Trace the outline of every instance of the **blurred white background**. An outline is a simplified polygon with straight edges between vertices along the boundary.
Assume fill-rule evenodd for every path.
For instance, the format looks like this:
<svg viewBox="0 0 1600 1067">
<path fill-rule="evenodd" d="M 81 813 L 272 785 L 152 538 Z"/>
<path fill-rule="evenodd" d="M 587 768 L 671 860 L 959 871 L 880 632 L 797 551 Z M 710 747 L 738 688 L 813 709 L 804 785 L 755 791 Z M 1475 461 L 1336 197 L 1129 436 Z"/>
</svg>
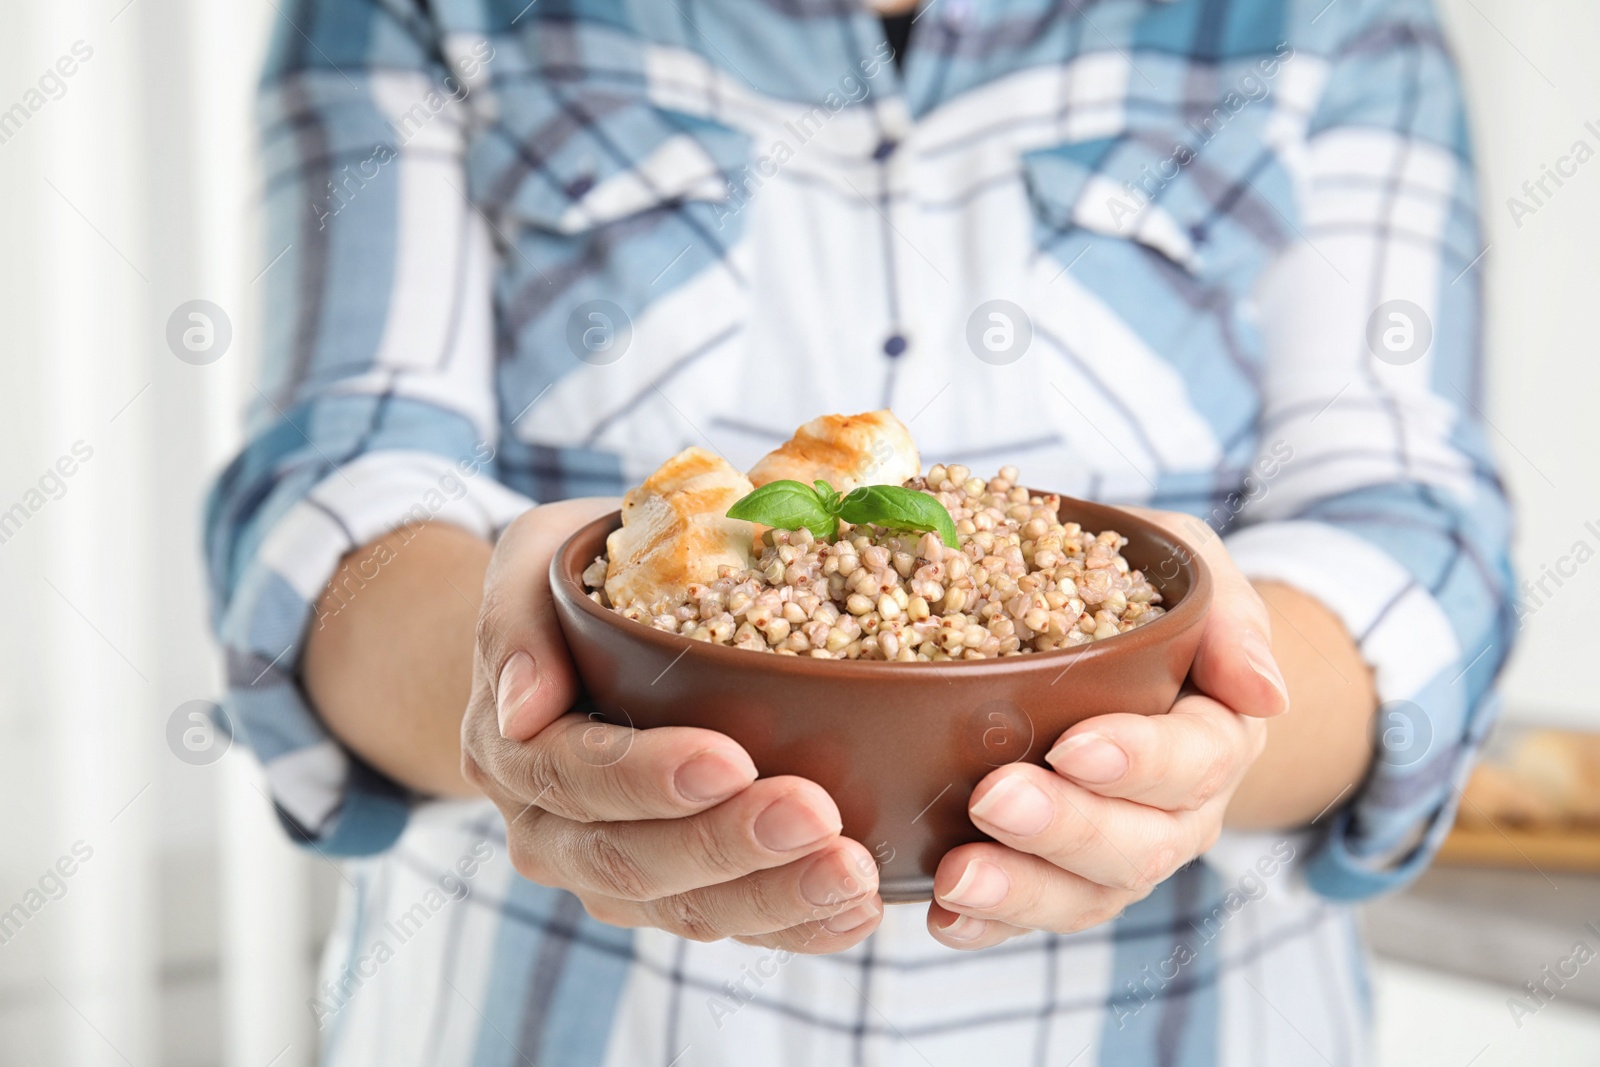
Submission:
<svg viewBox="0 0 1600 1067">
<path fill-rule="evenodd" d="M 295 853 L 282 841 L 240 753 L 197 767 L 176 759 L 166 745 L 167 722 L 180 705 L 221 692 L 207 631 L 197 540 L 202 489 L 236 445 L 238 416 L 253 377 L 255 280 L 251 95 L 275 0 L 8 0 L 0 9 L 0 116 L 69 56 L 74 73 L 50 84 L 44 105 L 0 128 L 0 201 L 6 211 L 0 270 L 0 513 L 23 499 L 67 455 L 74 474 L 43 486 L 46 502 L 0 543 L 0 910 L 22 899 L 63 856 L 89 854 L 50 902 L 0 946 L 0 1064 L 146 1064 L 284 1067 L 314 1062 L 315 1042 L 305 998 L 337 878 L 317 856 Z M 1523 575 L 1536 578 L 1582 539 L 1600 548 L 1600 483 L 1591 469 L 1600 448 L 1600 363 L 1591 352 L 1600 236 L 1600 164 L 1582 169 L 1532 213 L 1515 220 L 1505 202 L 1581 139 L 1600 147 L 1600 92 L 1592 56 L 1600 37 L 1600 7 L 1591 0 L 1441 0 L 1474 105 L 1489 249 L 1481 263 L 1491 295 L 1488 408 L 1507 479 L 1522 510 L 1518 557 Z M 1378 982 L 1382 1061 L 1393 1066 L 1600 1063 L 1600 1013 L 1557 1002 L 1519 1031 L 1503 1006 L 1508 990 L 1408 965 L 1384 964 Z M 1591 607 L 1600 591 L 1600 562 L 1581 567 L 1530 619 L 1504 690 L 1512 719 L 1600 729 L 1600 622 Z M 232 348 L 207 367 L 179 362 L 164 343 L 167 319 L 178 305 L 197 297 L 217 302 L 233 320 Z"/>
</svg>

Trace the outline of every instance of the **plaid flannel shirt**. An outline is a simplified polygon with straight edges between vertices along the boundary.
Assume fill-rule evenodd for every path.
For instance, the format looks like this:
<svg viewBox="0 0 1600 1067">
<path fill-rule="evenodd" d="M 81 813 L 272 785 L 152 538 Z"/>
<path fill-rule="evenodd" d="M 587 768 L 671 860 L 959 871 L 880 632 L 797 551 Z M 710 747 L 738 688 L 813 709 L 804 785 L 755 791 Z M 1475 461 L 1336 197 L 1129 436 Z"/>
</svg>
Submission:
<svg viewBox="0 0 1600 1067">
<path fill-rule="evenodd" d="M 1347 903 L 1401 885 L 1428 862 L 1494 707 L 1491 685 L 1510 644 L 1507 504 L 1484 439 L 1478 358 L 1480 245 L 1462 103 L 1445 45 L 1427 0 L 933 0 L 919 17 L 901 74 L 876 20 L 855 0 L 301 0 L 283 5 L 263 87 L 265 358 L 247 447 L 219 478 L 208 506 L 206 544 L 233 723 L 264 764 L 280 818 L 297 840 L 344 860 L 354 884 L 314 1002 L 330 1063 L 518 1064 L 1270 1064 L 1364 1059 L 1363 965 Z M 953 953 L 926 936 L 920 907 L 893 908 L 871 939 L 833 958 L 797 958 L 597 924 L 572 897 L 516 878 L 493 810 L 414 797 L 340 746 L 307 703 L 296 665 L 337 562 L 353 548 L 411 521 L 449 521 L 489 539 L 533 502 L 620 491 L 684 445 L 709 445 L 743 468 L 815 413 L 885 407 L 909 421 L 926 457 L 985 469 L 1016 462 L 1031 482 L 1086 497 L 1187 511 L 1222 536 L 1248 575 L 1293 583 L 1331 608 L 1357 640 L 1384 702 L 1372 774 L 1306 831 L 1274 838 L 1232 834 L 1112 924 L 1075 936 L 1030 935 L 984 953 Z"/>
</svg>

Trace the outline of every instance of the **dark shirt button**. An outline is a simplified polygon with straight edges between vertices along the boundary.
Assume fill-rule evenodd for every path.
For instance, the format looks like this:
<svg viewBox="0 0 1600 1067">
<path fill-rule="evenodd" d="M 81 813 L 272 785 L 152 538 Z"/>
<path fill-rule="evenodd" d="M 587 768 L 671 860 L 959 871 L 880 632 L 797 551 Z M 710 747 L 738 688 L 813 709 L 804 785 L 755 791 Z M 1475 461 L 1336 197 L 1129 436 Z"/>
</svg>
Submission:
<svg viewBox="0 0 1600 1067">
<path fill-rule="evenodd" d="M 1206 230 L 1202 224 L 1196 223 L 1189 226 L 1189 234 L 1192 240 L 1196 244 L 1203 243 L 1206 239 Z"/>
<path fill-rule="evenodd" d="M 873 158 L 877 161 L 882 162 L 886 160 L 889 156 L 893 154 L 897 147 L 897 141 L 886 139 L 877 144 L 873 152 Z"/>
<path fill-rule="evenodd" d="M 566 193 L 571 200 L 578 200 L 592 190 L 595 184 L 595 177 L 591 174 L 584 174 L 570 182 L 566 187 Z"/>
<path fill-rule="evenodd" d="M 883 350 L 890 358 L 899 356 L 906 350 L 907 342 L 905 338 L 897 333 L 888 337 L 883 344 Z"/>
</svg>

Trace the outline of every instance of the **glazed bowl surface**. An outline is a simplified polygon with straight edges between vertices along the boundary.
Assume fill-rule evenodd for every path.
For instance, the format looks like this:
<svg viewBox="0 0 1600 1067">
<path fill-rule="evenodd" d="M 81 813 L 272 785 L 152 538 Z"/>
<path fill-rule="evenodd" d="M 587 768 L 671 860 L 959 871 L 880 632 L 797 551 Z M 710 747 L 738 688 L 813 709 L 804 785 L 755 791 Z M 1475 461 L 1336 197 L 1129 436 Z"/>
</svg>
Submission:
<svg viewBox="0 0 1600 1067">
<path fill-rule="evenodd" d="M 998 767 L 1023 759 L 1038 764 L 1061 733 L 1084 719 L 1107 713 L 1160 714 L 1171 708 L 1194 658 L 1211 595 L 1210 575 L 1195 549 L 1140 515 L 1110 506 L 1062 497 L 1060 516 L 1091 531 L 1115 529 L 1128 539 L 1122 555 L 1160 590 L 1166 614 L 1134 630 L 1070 649 L 973 661 L 891 663 L 774 655 L 697 641 L 630 620 L 588 599 L 580 574 L 605 548 L 605 537 L 621 523 L 616 511 L 579 528 L 555 554 L 550 577 L 558 618 L 595 718 L 630 727 L 691 726 L 720 731 L 742 744 L 763 776 L 798 775 L 821 784 L 838 803 L 846 835 L 864 844 L 879 862 L 882 899 L 892 903 L 931 900 L 934 871 L 945 852 L 960 844 L 987 839 L 967 817 L 968 799 L 977 782 Z M 626 758 L 625 751 L 595 755 L 608 761 Z"/>
</svg>

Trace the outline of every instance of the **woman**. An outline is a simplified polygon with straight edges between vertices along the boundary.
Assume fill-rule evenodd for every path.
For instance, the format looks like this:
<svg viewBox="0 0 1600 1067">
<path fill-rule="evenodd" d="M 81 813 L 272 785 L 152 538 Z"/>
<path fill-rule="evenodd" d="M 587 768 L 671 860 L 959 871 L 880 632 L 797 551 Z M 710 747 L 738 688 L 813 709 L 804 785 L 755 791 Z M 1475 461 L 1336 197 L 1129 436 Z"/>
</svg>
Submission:
<svg viewBox="0 0 1600 1067">
<path fill-rule="evenodd" d="M 946 1 L 882 16 L 846 0 L 706 0 L 651 4 L 309 0 L 284 9 L 263 89 L 268 271 L 267 370 L 251 443 L 217 484 L 207 540 L 237 724 L 265 764 L 282 821 L 304 843 L 345 861 L 352 887 L 311 1010 L 330 1064 L 1358 1063 L 1367 1057 L 1364 970 L 1348 903 L 1402 885 L 1428 863 L 1493 707 L 1490 685 L 1508 650 L 1507 508 L 1477 418 L 1478 241 L 1459 93 L 1432 11 L 1423 0 Z M 1160 719 L 1092 718 L 1057 741 L 1046 767 L 1000 767 L 973 792 L 969 813 L 995 839 L 943 857 L 931 906 L 882 907 L 870 852 L 841 835 L 834 802 L 811 782 L 763 777 L 733 741 L 704 731 L 591 729 L 549 609 L 545 566 L 564 535 L 682 446 L 700 443 L 744 467 L 815 414 L 895 408 L 929 457 L 986 471 L 1014 462 L 1033 485 L 1155 510 L 1206 552 L 1220 586 L 1188 692 Z"/>
</svg>

